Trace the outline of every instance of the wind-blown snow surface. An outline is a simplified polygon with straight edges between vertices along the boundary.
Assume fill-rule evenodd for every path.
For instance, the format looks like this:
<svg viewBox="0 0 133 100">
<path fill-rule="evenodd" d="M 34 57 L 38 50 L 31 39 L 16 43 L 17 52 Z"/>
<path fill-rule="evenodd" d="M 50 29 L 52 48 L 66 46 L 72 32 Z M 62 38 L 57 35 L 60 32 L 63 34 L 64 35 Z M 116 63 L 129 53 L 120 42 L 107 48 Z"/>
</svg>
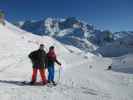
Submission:
<svg viewBox="0 0 133 100">
<path fill-rule="evenodd" d="M 133 75 L 131 74 L 126 74 L 110 71 L 105 70 L 109 64 L 110 65 L 112 63 L 112 59 L 99 57 L 89 53 L 85 56 L 76 48 L 75 47 L 67 46 L 62 45 L 62 44 L 50 37 L 40 37 L 26 32 L 16 27 L 11 25 L 10 23 L 6 22 L 6 26 L 4 26 L 0 25 L 0 96 L 1 100 L 54 100 L 52 99 L 61 100 L 132 100 L 133 96 L 132 94 L 133 92 Z M 58 58 L 62 63 L 61 78 L 60 82 L 59 80 L 58 67 L 57 65 L 56 72 L 56 81 L 60 83 L 55 87 L 51 88 L 46 86 L 21 86 L 15 82 L 18 81 L 22 81 L 26 80 L 30 81 L 31 75 L 31 65 L 30 61 L 27 56 L 32 50 L 37 49 L 40 43 L 44 43 L 47 49 L 50 45 L 55 45 Z M 76 53 L 72 52 L 69 51 L 76 51 Z"/>
</svg>

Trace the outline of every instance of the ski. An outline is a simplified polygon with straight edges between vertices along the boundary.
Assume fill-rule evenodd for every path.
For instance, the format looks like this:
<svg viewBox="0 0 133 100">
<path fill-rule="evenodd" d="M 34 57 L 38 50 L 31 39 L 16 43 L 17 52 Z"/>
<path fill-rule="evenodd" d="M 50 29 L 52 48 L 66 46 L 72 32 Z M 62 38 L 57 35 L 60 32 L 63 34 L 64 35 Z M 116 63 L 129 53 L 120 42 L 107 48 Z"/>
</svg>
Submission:
<svg viewBox="0 0 133 100">
<path fill-rule="evenodd" d="M 57 85 L 57 83 L 54 84 L 52 83 L 43 84 L 42 82 L 36 82 L 33 84 L 31 84 L 31 83 L 27 81 L 23 81 L 22 83 L 21 81 L 19 85 L 23 86 L 27 85 L 25 86 L 46 86 L 52 88 L 52 87 L 56 87 Z"/>
<path fill-rule="evenodd" d="M 54 83 L 49 83 L 48 82 L 47 87 L 56 87 L 57 85 L 57 83 L 52 84 Z"/>
<path fill-rule="evenodd" d="M 46 85 L 41 82 L 36 82 L 32 84 L 30 83 L 32 82 L 24 81 L 20 83 L 22 84 L 20 85 L 24 85 L 33 86 L 44 86 Z"/>
</svg>

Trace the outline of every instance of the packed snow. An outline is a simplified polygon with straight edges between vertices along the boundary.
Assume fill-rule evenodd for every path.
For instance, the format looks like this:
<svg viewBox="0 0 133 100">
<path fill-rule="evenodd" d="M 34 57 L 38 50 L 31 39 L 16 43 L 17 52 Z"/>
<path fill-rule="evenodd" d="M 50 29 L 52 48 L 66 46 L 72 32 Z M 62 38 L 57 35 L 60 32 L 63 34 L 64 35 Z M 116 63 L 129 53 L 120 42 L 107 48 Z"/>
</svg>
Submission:
<svg viewBox="0 0 133 100">
<path fill-rule="evenodd" d="M 59 42 L 51 37 L 47 36 L 37 36 L 22 30 L 18 28 L 7 22 L 5 26 L 0 25 L 0 55 L 1 53 L 0 60 L 0 96 L 1 100 L 51 100 L 55 99 L 60 100 L 132 100 L 133 96 L 133 73 L 125 73 L 114 69 L 109 71 L 107 69 L 110 64 L 113 68 L 118 66 L 120 68 L 126 67 L 128 64 L 131 69 L 133 64 L 132 59 L 133 56 L 130 55 L 118 58 L 104 58 L 101 56 L 97 56 L 93 54 L 89 53 L 85 54 L 82 51 L 75 47 L 63 44 Z M 61 68 L 56 64 L 56 75 L 55 79 L 58 84 L 56 87 L 38 86 L 21 86 L 18 82 L 25 81 L 30 81 L 31 77 L 32 70 L 31 63 L 27 56 L 30 52 L 38 48 L 38 47 L 42 42 L 45 46 L 45 50 L 48 51 L 48 49 L 51 45 L 55 46 L 58 59 L 62 62 Z M 121 62 L 125 61 L 125 67 Z M 40 80 L 38 76 L 38 81 Z M 121 59 L 121 61 L 118 60 Z M 61 78 L 60 76 L 61 73 Z"/>
</svg>

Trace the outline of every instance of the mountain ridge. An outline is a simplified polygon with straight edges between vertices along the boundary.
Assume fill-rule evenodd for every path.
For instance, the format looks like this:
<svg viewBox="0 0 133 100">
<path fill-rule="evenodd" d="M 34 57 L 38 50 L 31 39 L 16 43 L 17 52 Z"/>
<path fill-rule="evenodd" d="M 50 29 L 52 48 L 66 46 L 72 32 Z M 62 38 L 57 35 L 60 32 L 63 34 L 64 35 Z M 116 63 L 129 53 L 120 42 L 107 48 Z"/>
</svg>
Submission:
<svg viewBox="0 0 133 100">
<path fill-rule="evenodd" d="M 114 33 L 108 30 L 102 30 L 95 28 L 92 24 L 88 24 L 88 23 L 78 19 L 74 17 L 60 18 L 55 18 L 49 17 L 42 20 L 36 21 L 28 21 L 21 23 L 20 28 L 21 28 L 34 34 L 43 36 L 44 35 L 52 36 L 53 37 L 59 41 L 63 43 L 68 45 L 72 45 L 84 51 L 85 52 L 91 52 L 96 54 L 99 53 L 103 55 L 104 56 L 110 56 L 109 53 L 103 53 L 103 51 L 101 48 L 107 49 L 108 45 L 113 44 L 115 43 L 113 42 L 119 42 L 121 39 L 121 41 L 128 37 L 130 38 L 130 34 L 132 37 L 133 32 L 131 31 L 127 31 L 116 32 Z M 126 52 L 119 53 L 117 56 L 121 56 L 128 53 L 129 48 Z M 116 52 L 115 53 L 111 55 L 114 56 L 114 55 L 119 52 Z M 119 51 L 121 49 L 117 50 Z M 127 38 L 126 40 L 128 40 Z M 132 44 L 131 42 L 130 44 Z M 108 52 L 107 50 L 106 52 Z M 132 53 L 131 51 L 130 53 Z"/>
</svg>

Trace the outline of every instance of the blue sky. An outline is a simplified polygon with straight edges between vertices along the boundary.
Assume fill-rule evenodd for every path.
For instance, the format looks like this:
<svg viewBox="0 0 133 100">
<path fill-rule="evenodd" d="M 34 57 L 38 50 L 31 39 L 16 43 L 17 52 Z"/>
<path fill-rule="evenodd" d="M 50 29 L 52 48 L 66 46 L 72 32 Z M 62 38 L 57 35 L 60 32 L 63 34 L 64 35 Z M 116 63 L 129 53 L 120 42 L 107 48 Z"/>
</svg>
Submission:
<svg viewBox="0 0 133 100">
<path fill-rule="evenodd" d="M 122 31 L 124 30 L 129 31 L 133 30 L 133 0 L 0 0 L 0 9 L 3 9 L 6 13 L 6 18 L 10 21 L 32 20 L 39 20 L 49 16 L 56 17 L 65 17 L 70 16 L 79 18 L 91 24 L 92 24 L 98 28 L 103 29 L 108 29 L 112 31 Z"/>
</svg>

